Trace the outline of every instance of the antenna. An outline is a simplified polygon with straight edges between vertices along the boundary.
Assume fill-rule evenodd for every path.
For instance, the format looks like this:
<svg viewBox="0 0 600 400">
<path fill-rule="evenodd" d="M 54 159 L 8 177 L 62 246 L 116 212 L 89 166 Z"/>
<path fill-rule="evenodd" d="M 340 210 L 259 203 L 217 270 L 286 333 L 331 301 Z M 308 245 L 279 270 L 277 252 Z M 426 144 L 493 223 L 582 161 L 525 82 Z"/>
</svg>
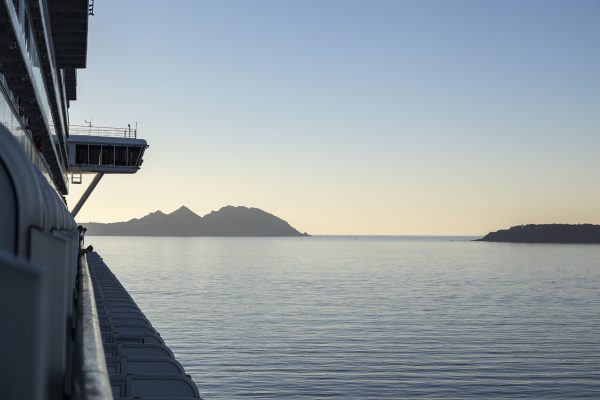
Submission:
<svg viewBox="0 0 600 400">
<path fill-rule="evenodd" d="M 91 135 L 92 127 L 92 118 L 90 118 L 89 122 L 88 120 L 84 120 L 85 124 L 87 124 L 89 128 L 90 135 Z"/>
</svg>

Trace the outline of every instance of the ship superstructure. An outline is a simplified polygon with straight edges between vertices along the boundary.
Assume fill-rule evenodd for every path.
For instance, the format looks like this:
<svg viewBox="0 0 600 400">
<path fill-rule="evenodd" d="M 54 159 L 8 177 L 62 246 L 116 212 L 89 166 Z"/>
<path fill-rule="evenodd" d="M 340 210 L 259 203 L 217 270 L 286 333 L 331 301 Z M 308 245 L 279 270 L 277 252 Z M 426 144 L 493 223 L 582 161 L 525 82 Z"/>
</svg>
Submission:
<svg viewBox="0 0 600 400">
<path fill-rule="evenodd" d="M 166 348 L 163 341 L 96 253 L 88 254 L 82 249 L 85 229 L 77 224 L 74 218 L 104 174 L 138 172 L 147 146 L 146 141 L 137 137 L 137 127 L 105 128 L 69 125 L 69 106 L 77 97 L 77 71 L 86 67 L 89 16 L 94 14 L 94 0 L 0 0 L 0 361 L 0 399 L 19 399 L 112 398 L 142 398 L 160 393 L 166 398 L 199 398 L 196 387 L 168 352 L 162 361 L 151 353 L 157 348 Z M 78 203 L 69 212 L 65 200 L 70 184 L 82 183 L 82 174 L 96 175 Z M 128 363 L 125 348 L 135 348 L 135 363 Z"/>
</svg>

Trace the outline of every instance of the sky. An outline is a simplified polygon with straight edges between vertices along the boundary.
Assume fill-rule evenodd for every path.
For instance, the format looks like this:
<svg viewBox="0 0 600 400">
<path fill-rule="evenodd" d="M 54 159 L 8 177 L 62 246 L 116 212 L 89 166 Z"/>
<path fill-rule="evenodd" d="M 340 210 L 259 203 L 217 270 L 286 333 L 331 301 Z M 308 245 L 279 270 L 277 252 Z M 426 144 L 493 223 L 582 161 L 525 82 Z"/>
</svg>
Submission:
<svg viewBox="0 0 600 400">
<path fill-rule="evenodd" d="M 200 216 L 229 204 L 257 207 L 281 217 L 301 231 L 313 234 L 426 235 L 482 235 L 489 231 L 525 223 L 600 223 L 600 2 L 592 0 L 538 1 L 349 1 L 198 1 L 104 0 L 95 4 L 95 15 L 89 19 L 88 67 L 78 72 L 78 100 L 70 105 L 70 123 L 81 124 L 86 120 L 100 126 L 124 126 L 138 122 L 140 136 L 150 142 L 143 166 L 136 175 L 106 175 L 77 217 L 82 222 L 115 222 L 142 216 L 159 209 L 167 213 L 185 204 Z M 92 176 L 86 176 L 83 185 L 71 185 L 68 201 L 72 208 Z"/>
</svg>

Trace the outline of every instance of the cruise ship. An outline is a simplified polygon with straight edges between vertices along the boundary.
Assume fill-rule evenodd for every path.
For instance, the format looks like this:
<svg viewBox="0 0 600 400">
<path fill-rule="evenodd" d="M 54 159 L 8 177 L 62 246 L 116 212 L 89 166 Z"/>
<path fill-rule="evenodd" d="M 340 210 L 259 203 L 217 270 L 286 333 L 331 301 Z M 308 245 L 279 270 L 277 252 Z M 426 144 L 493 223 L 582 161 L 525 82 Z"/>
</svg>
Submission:
<svg viewBox="0 0 600 400">
<path fill-rule="evenodd" d="M 77 73 L 87 65 L 88 24 L 94 13 L 94 0 L 0 0 L 0 361 L 0 399 L 169 399 L 200 398 L 198 389 L 127 291 L 97 253 L 85 245 L 85 227 L 78 225 L 75 218 L 103 177 L 109 174 L 135 174 L 140 168 L 148 145 L 144 139 L 138 137 L 137 126 L 119 128 L 69 124 L 69 105 L 77 99 Z M 91 182 L 77 203 L 67 205 L 65 198 L 71 185 L 82 184 L 85 173 L 92 176 Z"/>
</svg>

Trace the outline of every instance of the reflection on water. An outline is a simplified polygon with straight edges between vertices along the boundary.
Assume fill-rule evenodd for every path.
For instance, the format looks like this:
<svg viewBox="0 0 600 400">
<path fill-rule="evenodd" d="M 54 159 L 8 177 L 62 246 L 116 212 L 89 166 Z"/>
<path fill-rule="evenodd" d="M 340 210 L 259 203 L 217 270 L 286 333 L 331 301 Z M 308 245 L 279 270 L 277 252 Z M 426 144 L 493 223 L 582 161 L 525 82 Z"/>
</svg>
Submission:
<svg viewBox="0 0 600 400">
<path fill-rule="evenodd" d="M 438 399 L 541 398 L 600 398 L 600 246 L 506 244 L 420 238 L 353 238 L 349 237 L 275 238 L 129 238 L 90 237 L 87 241 L 95 246 L 193 377 L 205 399 L 260 398 L 350 398 L 363 399 L 434 398 Z"/>
</svg>

